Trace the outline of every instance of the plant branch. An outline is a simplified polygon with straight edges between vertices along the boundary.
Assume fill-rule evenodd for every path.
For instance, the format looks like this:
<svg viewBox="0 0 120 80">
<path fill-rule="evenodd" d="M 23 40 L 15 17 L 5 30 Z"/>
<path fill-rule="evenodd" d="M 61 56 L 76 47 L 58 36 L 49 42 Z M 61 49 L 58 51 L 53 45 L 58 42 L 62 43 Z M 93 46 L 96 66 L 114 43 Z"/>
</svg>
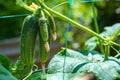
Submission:
<svg viewBox="0 0 120 80">
<path fill-rule="evenodd" d="M 97 15 L 95 9 L 94 2 L 92 2 L 92 8 L 94 20 L 95 31 L 99 34 L 100 33 L 98 24 L 97 19 Z M 99 45 L 101 53 L 104 53 L 104 49 L 101 41 L 100 40 L 99 38 L 100 47 Z"/>
<path fill-rule="evenodd" d="M 105 54 L 106 56 L 110 56 L 110 45 L 108 44 L 109 45 L 105 45 Z"/>
<path fill-rule="evenodd" d="M 78 28 L 91 34 L 95 36 L 101 40 L 106 42 L 106 44 L 108 40 L 105 39 L 105 38 L 101 36 L 97 33 L 86 27 L 82 25 L 67 17 L 63 15 L 58 12 L 53 10 L 45 5 L 43 1 L 42 3 L 42 0 L 36 0 L 38 4 L 39 2 L 40 6 L 44 7 L 46 10 L 52 13 L 61 19 L 65 21 L 69 22 L 74 25 Z M 16 3 L 20 6 L 31 12 L 35 12 L 36 9 L 34 9 L 30 7 L 21 0 L 17 0 L 17 2 Z M 110 43 L 117 46 L 120 46 L 120 44 L 118 44 L 110 40 L 108 41 L 112 42 Z M 117 34 L 118 36 L 119 31 L 118 30 L 115 34 L 114 38 L 116 38 Z M 119 30 L 120 30 L 120 29 L 119 28 Z"/>
<path fill-rule="evenodd" d="M 116 46 L 120 47 L 120 44 L 116 43 L 112 41 L 110 41 L 110 43 Z"/>
<path fill-rule="evenodd" d="M 31 76 L 33 71 L 31 70 L 29 74 L 23 79 L 21 80 L 26 80 L 27 78 Z"/>
<path fill-rule="evenodd" d="M 120 27 L 112 37 L 112 41 L 114 41 L 120 33 Z"/>
<path fill-rule="evenodd" d="M 38 0 L 39 4 L 45 8 L 45 9 L 54 14 L 61 19 L 65 21 L 69 22 L 73 24 L 78 28 L 87 32 L 93 35 L 102 40 L 104 40 L 106 39 L 100 36 L 100 35 L 86 27 L 78 23 L 71 19 L 70 19 L 67 17 L 53 10 L 48 7 L 40 0 Z"/>
<path fill-rule="evenodd" d="M 97 15 L 95 9 L 94 2 L 92 2 L 92 8 L 93 12 L 94 20 L 95 29 L 98 34 L 99 32 L 100 34 L 98 25 L 97 20 Z"/>
<path fill-rule="evenodd" d="M 30 7 L 25 3 L 21 0 L 16 0 L 16 4 L 18 5 L 31 12 L 34 12 L 36 10 Z"/>
<path fill-rule="evenodd" d="M 118 50 L 113 47 L 115 46 L 111 46 L 111 48 L 118 54 L 113 57 L 117 57 L 116 58 L 120 56 L 120 54 Z"/>
</svg>

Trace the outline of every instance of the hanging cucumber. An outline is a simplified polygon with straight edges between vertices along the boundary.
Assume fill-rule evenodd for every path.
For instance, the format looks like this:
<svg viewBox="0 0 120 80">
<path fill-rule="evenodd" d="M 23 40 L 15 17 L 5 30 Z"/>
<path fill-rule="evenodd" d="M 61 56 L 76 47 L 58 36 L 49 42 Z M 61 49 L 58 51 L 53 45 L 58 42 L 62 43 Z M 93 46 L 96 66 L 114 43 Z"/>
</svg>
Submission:
<svg viewBox="0 0 120 80">
<path fill-rule="evenodd" d="M 39 46 L 40 50 L 39 54 L 40 58 L 40 62 L 43 63 L 45 63 L 48 59 L 50 50 L 49 43 L 47 41 L 43 41 L 42 37 L 40 32 L 39 31 L 40 39 L 39 37 L 40 42 Z"/>
<path fill-rule="evenodd" d="M 42 70 L 45 74 L 45 64 L 48 59 L 50 50 L 49 44 L 48 39 L 49 41 L 49 33 L 48 29 L 47 20 L 43 11 L 41 9 L 41 19 L 40 17 L 38 21 L 39 29 L 39 41 L 40 39 L 39 43 L 40 42 L 39 46 L 40 50 L 39 54 L 40 58 L 41 66 L 42 66 Z"/>
<path fill-rule="evenodd" d="M 49 37 L 48 30 L 47 22 L 45 18 L 40 18 L 38 24 L 39 26 L 40 24 L 40 30 L 41 36 L 43 40 L 44 41 L 48 41 Z"/>
<path fill-rule="evenodd" d="M 52 31 L 52 37 L 54 41 L 57 39 L 56 28 L 55 20 L 54 19 L 53 15 L 51 15 L 48 11 L 44 9 L 44 12 L 49 16 L 48 19 L 51 31 Z"/>
<path fill-rule="evenodd" d="M 49 22 L 52 33 L 53 40 L 55 41 L 57 37 L 56 30 L 56 26 L 55 21 L 53 16 L 51 16 L 53 15 L 49 16 Z"/>
<path fill-rule="evenodd" d="M 48 41 L 49 37 L 48 31 L 47 20 L 45 17 L 45 15 L 43 11 L 41 9 L 41 18 L 39 18 L 38 25 L 40 26 L 40 30 L 41 36 L 43 40 L 44 41 Z"/>
<path fill-rule="evenodd" d="M 34 51 L 35 47 L 35 43 L 38 29 L 38 22 L 35 17 L 36 16 L 30 15 L 26 17 L 25 18 L 22 26 L 21 37 L 21 44 L 20 42 L 21 46 L 20 44 L 21 50 L 21 57 L 24 63 L 28 66 L 31 66 L 29 65 L 33 66 L 34 64 L 34 59 L 35 51 L 34 53 L 35 49 Z"/>
</svg>

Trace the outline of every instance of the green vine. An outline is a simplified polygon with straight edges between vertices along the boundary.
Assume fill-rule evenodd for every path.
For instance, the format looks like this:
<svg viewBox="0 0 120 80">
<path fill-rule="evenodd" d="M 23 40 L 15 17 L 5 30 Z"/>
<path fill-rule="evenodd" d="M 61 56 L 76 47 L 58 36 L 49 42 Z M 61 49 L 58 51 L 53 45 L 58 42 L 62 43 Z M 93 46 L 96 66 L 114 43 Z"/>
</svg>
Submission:
<svg viewBox="0 0 120 80">
<path fill-rule="evenodd" d="M 36 0 L 36 1 L 40 6 L 42 8 L 46 10 L 55 15 L 61 19 L 70 23 L 74 25 L 76 25 L 74 26 L 82 30 L 91 34 L 92 35 L 97 37 L 100 41 L 102 44 L 104 42 L 106 44 L 110 44 L 105 46 L 106 48 L 105 49 L 105 55 L 106 53 L 108 57 L 110 54 L 110 46 L 113 45 L 120 46 L 120 44 L 118 44 L 114 42 L 113 42 L 116 37 L 117 37 L 120 32 L 120 29 L 117 31 L 113 37 L 114 38 L 108 39 L 103 37 L 98 34 L 99 32 L 100 31 L 96 28 L 97 33 L 86 27 L 82 25 L 67 17 L 56 11 L 52 9 L 47 6 L 46 7 L 46 3 L 45 5 L 43 0 Z M 31 12 L 35 12 L 36 10 L 30 7 L 26 4 L 23 2 L 21 1 L 23 0 L 17 0 L 17 4 L 29 11 Z M 104 52 L 102 49 L 101 48 L 101 52 Z M 96 26 L 98 27 L 97 24 Z"/>
</svg>

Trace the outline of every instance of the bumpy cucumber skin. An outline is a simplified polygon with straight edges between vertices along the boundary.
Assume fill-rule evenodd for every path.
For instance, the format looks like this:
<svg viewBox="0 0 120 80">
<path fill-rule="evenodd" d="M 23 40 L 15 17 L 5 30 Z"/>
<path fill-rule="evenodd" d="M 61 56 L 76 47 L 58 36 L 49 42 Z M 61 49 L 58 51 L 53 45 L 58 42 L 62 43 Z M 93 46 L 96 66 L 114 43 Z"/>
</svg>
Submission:
<svg viewBox="0 0 120 80">
<path fill-rule="evenodd" d="M 56 26 L 55 21 L 53 15 L 50 14 L 49 11 L 48 12 L 45 8 L 44 11 L 43 9 L 44 13 L 46 13 L 48 16 L 49 27 L 50 27 L 52 34 L 52 38 L 54 42 L 57 38 L 56 30 Z"/>
<path fill-rule="evenodd" d="M 54 42 L 57 38 L 56 30 L 56 26 L 55 21 L 53 16 L 51 16 L 53 15 L 49 16 L 49 22 L 52 33 L 52 36 Z"/>
<path fill-rule="evenodd" d="M 34 53 L 35 49 L 34 51 L 35 47 L 35 43 L 38 30 L 38 23 L 35 17 L 31 15 L 30 15 L 26 17 L 25 18 L 23 22 L 21 34 L 21 40 L 20 44 L 21 50 L 20 48 L 21 52 L 21 57 L 23 61 L 26 65 L 33 65 L 34 63 L 34 59 L 35 51 Z"/>
<path fill-rule="evenodd" d="M 49 20 L 48 18 L 50 26 L 53 33 L 56 32 L 56 26 L 55 21 L 53 16 L 51 16 L 53 15 L 49 16 Z"/>
<path fill-rule="evenodd" d="M 40 36 L 40 39 L 39 38 L 40 42 L 39 46 L 40 52 L 39 53 L 40 61 L 41 63 L 45 63 L 48 59 L 50 50 L 49 43 L 42 40 Z M 40 31 L 39 34 L 40 35 Z M 47 47 L 46 48 L 46 46 L 47 46 Z"/>
<path fill-rule="evenodd" d="M 38 24 L 40 27 L 41 39 L 42 37 L 43 41 L 48 41 L 49 37 L 48 30 L 47 22 L 45 18 L 40 18 L 38 22 Z"/>
<path fill-rule="evenodd" d="M 49 40 L 48 28 L 46 20 L 42 18 L 40 18 L 38 23 L 39 27 L 39 43 L 40 41 L 39 47 L 40 51 L 39 52 L 40 62 L 43 63 L 44 63 L 48 60 L 50 49 L 48 40 Z"/>
</svg>

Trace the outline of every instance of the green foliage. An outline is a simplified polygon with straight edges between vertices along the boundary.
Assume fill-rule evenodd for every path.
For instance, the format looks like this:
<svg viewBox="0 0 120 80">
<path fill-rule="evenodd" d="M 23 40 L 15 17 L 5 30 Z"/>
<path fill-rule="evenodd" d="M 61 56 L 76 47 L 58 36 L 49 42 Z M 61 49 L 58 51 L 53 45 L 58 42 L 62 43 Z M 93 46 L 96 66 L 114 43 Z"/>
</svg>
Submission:
<svg viewBox="0 0 120 80">
<path fill-rule="evenodd" d="M 3 39 L 15 37 L 20 35 L 20 31 L 21 27 L 20 27 L 22 23 L 23 19 L 23 17 L 13 17 L 9 18 L 0 18 L 0 40 Z M 3 1 L 5 0 L 0 0 L 0 9 L 1 7 L 0 12 L 0 16 L 17 15 L 15 14 L 25 14 L 29 12 L 27 11 L 26 11 L 19 6 L 17 6 L 15 0 L 9 0 Z"/>
<path fill-rule="evenodd" d="M 19 78 L 17 79 L 22 79 L 30 73 L 32 69 L 31 68 L 31 67 L 25 65 L 22 60 L 21 57 L 19 57 L 15 64 L 12 66 L 11 67 L 11 71 L 15 77 Z"/>
<path fill-rule="evenodd" d="M 76 9 L 75 13 L 73 13 L 71 19 L 70 19 L 64 16 L 68 16 L 69 6 L 70 8 L 69 4 L 63 5 L 65 6 L 60 6 L 60 4 L 54 7 L 52 6 L 53 10 L 47 6 L 55 5 L 59 3 L 60 1 L 62 2 L 67 0 L 59 0 L 55 2 L 54 3 L 49 5 L 50 1 L 45 1 L 46 5 L 42 1 L 44 0 L 36 0 L 37 4 L 39 4 L 43 11 L 46 10 L 52 14 L 56 15 L 58 18 L 55 19 L 58 21 L 60 19 L 57 19 L 60 18 L 75 25 L 76 25 L 76 27 L 93 35 L 96 36 L 91 38 L 86 42 L 87 50 L 82 50 L 76 51 L 65 48 L 64 48 L 53 57 L 48 66 L 48 69 L 46 74 L 45 71 L 45 63 L 40 65 L 42 66 L 42 72 L 37 71 L 33 72 L 33 65 L 32 68 L 29 64 L 25 64 L 22 58 L 20 56 L 18 59 L 16 63 L 14 65 L 9 59 L 4 56 L 0 55 L 0 79 L 2 79 L 7 80 L 9 76 L 9 80 L 18 80 L 14 77 L 16 77 L 21 80 L 21 79 L 26 80 L 46 80 L 44 79 L 51 80 L 63 80 L 63 76 L 65 80 L 73 80 L 76 78 L 80 78 L 87 73 L 91 73 L 100 80 L 114 80 L 120 76 L 120 60 L 114 57 L 110 57 L 109 53 L 110 51 L 110 47 L 111 45 L 115 45 L 120 46 L 120 44 L 118 44 L 114 42 L 119 35 L 120 29 L 120 24 L 116 24 L 110 27 L 105 27 L 105 31 L 101 32 L 103 33 L 98 34 L 92 30 L 80 24 L 88 25 L 87 26 L 91 23 L 91 19 L 93 18 L 90 8 L 91 10 L 91 5 L 92 4 L 88 3 L 85 5 L 81 4 L 77 5 L 73 5 L 73 12 L 75 8 Z M 33 0 L 28 0 L 30 1 L 25 0 L 25 2 L 22 6 L 19 1 L 23 1 L 21 0 L 17 0 L 19 3 L 16 3 L 28 10 L 34 13 L 35 9 L 28 6 L 26 5 L 30 5 Z M 93 50 L 100 44 L 100 40 L 103 46 L 104 43 L 105 47 L 105 53 L 102 53 L 106 55 L 106 56 L 103 55 L 96 51 L 91 51 L 89 50 Z M 99 4 L 95 3 L 96 4 L 96 8 L 95 12 L 99 14 L 99 12 L 97 12 L 97 9 L 100 5 L 103 9 L 105 7 L 107 3 L 103 1 L 104 5 Z M 66 26 L 66 24 L 64 21 L 60 21 L 57 23 L 61 25 L 59 26 Z M 74 36 L 72 32 L 71 30 L 71 32 L 67 32 L 70 37 Z M 32 57 L 35 55 L 31 55 L 27 54 L 25 59 L 30 56 Z M 81 22 L 83 23 L 79 24 L 73 20 L 76 20 Z M 46 49 L 47 52 L 48 45 L 41 45 L 44 46 Z M 49 36 L 48 34 L 44 41 L 45 41 L 49 40 L 46 38 Z M 63 31 L 64 28 L 59 29 L 58 27 L 58 30 Z M 34 38 L 29 36 L 30 40 Z M 8 65 L 5 64 L 9 64 L 10 68 L 6 66 Z M 12 74 L 7 70 L 9 70 L 9 68 L 12 73 Z M 44 56 L 46 55 L 42 55 L 42 58 L 46 57 Z M 30 26 L 32 25 L 32 21 L 29 25 Z M 31 49 L 27 47 L 26 49 L 31 50 Z M 23 46 L 28 44 L 24 43 Z M 113 10 L 117 8 L 116 6 L 115 8 L 111 10 Z M 79 33 L 74 30 L 77 34 Z M 57 11 L 61 13 L 59 13 L 55 12 Z M 30 46 L 28 47 L 32 47 L 34 46 Z M 48 25 L 49 23 L 45 24 Z M 24 51 L 24 48 L 20 48 L 23 49 Z M 27 53 L 26 51 L 24 54 Z M 113 0 L 109 1 L 112 2 L 112 1 Z M 36 16 L 37 18 L 39 17 L 37 16 Z M 87 22 L 87 24 L 84 23 Z M 12 31 L 14 29 L 13 27 Z M 27 32 L 27 30 L 24 31 Z M 27 35 L 27 33 L 24 34 Z M 3 62 L 6 61 L 6 63 Z M 87 1 L 89 0 L 85 0 Z M 107 52 L 107 56 L 106 54 Z"/>
<path fill-rule="evenodd" d="M 0 64 L 0 80 L 19 80 L 13 76 L 9 71 L 2 66 Z"/>
<path fill-rule="evenodd" d="M 66 76 L 67 72 L 69 74 L 78 73 L 93 72 L 95 75 L 96 76 L 101 80 L 115 80 L 119 74 L 118 72 L 120 71 L 120 61 L 117 59 L 113 57 L 106 57 L 95 51 L 85 51 L 81 50 L 78 52 L 79 51 L 75 51 L 68 49 L 64 49 L 62 50 L 55 55 L 50 62 L 48 66 L 48 74 L 52 74 L 59 75 L 57 76 L 52 75 L 57 79 L 55 80 L 62 80 L 59 76 L 61 74 L 58 74 L 63 72 L 64 58 L 65 58 L 65 68 L 64 66 L 65 77 L 68 77 L 64 80 L 68 80 L 72 79 L 67 75 Z M 66 56 L 66 58 L 64 57 Z M 79 76 L 80 78 L 80 75 Z"/>
<path fill-rule="evenodd" d="M 120 21 L 119 22 L 120 18 L 120 14 L 119 7 L 120 3 L 119 0 L 109 0 L 107 1 L 101 2 L 97 2 L 96 5 L 96 7 L 98 11 L 98 22 L 100 31 L 103 31 L 104 27 L 107 26 L 114 25 L 112 24 L 119 23 Z"/>
<path fill-rule="evenodd" d="M 11 65 L 13 65 L 13 63 L 7 56 L 0 54 L 0 65 L 1 65 L 7 69 L 8 70 L 9 70 Z"/>
<path fill-rule="evenodd" d="M 17 80 L 17 78 L 15 78 L 12 74 L 10 70 L 12 65 L 13 65 L 13 64 L 12 60 L 7 57 L 7 56 L 0 54 L 0 80 L 9 80 L 7 79 L 12 80 Z"/>
</svg>

